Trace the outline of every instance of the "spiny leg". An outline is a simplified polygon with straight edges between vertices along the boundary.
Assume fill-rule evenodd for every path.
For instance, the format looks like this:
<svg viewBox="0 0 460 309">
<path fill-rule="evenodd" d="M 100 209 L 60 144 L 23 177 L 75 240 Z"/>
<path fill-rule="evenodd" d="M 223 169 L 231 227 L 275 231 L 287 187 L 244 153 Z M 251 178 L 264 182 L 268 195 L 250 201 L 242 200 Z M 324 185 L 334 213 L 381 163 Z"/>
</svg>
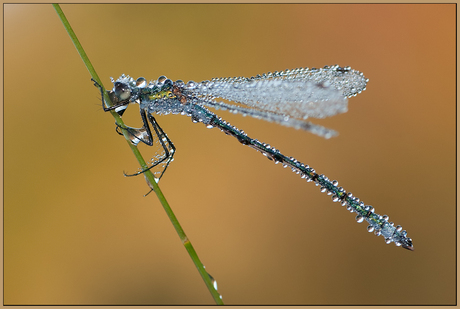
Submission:
<svg viewBox="0 0 460 309">
<path fill-rule="evenodd" d="M 165 152 L 165 163 L 164 168 L 158 179 L 159 180 L 161 179 L 170 163 L 174 160 L 173 159 L 176 149 L 174 145 L 167 135 L 159 125 L 156 121 L 154 117 L 149 114 L 148 115 L 149 121 L 151 122 L 154 129 Z"/>
<path fill-rule="evenodd" d="M 161 159 L 156 161 L 149 167 L 139 172 L 134 174 L 128 175 L 125 172 L 124 175 L 128 177 L 132 176 L 136 176 L 140 174 L 144 174 L 144 177 L 147 183 L 151 190 L 144 195 L 144 197 L 150 194 L 154 189 L 152 185 L 145 175 L 144 173 L 149 170 L 159 165 L 163 166 L 160 176 L 156 177 L 155 174 L 158 174 L 158 172 L 154 172 L 154 176 L 157 184 L 161 178 L 164 174 L 171 161 L 173 161 L 173 157 L 175 153 L 176 149 L 174 145 L 163 130 L 156 121 L 154 117 L 148 114 L 148 119 L 151 124 L 160 143 L 163 149 L 164 153 Z M 144 130 L 150 134 L 149 140 L 150 145 L 144 141 L 148 146 L 153 146 L 153 137 L 151 133 L 150 129 Z M 145 112 L 142 117 L 145 121 Z M 148 124 L 143 125 L 148 127 Z"/>
</svg>

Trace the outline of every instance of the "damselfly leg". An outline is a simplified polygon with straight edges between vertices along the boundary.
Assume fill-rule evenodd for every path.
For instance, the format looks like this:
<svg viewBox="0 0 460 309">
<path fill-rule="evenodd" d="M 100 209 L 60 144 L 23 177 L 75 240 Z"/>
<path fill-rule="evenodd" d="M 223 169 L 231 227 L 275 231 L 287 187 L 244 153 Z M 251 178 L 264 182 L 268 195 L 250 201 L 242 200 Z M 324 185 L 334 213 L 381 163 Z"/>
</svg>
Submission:
<svg viewBox="0 0 460 309">
<path fill-rule="evenodd" d="M 157 150 L 151 160 L 148 168 L 133 174 L 123 174 L 126 176 L 136 176 L 155 167 L 159 169 L 153 172 L 156 179 L 159 181 L 165 172 L 171 161 L 173 161 L 173 157 L 176 150 L 175 146 L 162 129 L 151 114 L 146 114 L 145 110 L 140 110 L 141 117 L 144 125 L 141 129 L 127 128 L 128 132 L 132 135 L 136 133 L 133 129 L 141 133 L 134 137 L 149 146 L 157 146 Z M 149 121 L 154 131 L 152 135 L 149 125 Z"/>
</svg>

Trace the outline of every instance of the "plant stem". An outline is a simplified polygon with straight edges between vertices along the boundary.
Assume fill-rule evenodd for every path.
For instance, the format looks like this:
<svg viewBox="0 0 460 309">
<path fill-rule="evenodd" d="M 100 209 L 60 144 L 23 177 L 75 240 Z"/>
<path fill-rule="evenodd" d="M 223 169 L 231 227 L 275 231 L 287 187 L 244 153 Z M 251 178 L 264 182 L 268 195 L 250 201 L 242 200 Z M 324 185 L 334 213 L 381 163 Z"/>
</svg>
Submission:
<svg viewBox="0 0 460 309">
<path fill-rule="evenodd" d="M 213 282 L 210 276 L 206 271 L 191 243 L 182 228 L 159 187 L 151 171 L 147 169 L 147 165 L 145 161 L 136 146 L 131 143 L 128 135 L 125 130 L 122 130 L 126 140 L 143 170 L 146 170 L 144 174 L 158 198 L 174 227 L 182 242 L 198 270 L 212 296 L 217 304 L 223 305 L 223 303 L 218 292 L 213 286 Z M 53 4 L 53 6 L 60 18 L 71 39 L 88 70 L 92 78 L 103 87 L 101 81 L 79 41 L 59 5 L 60 4 Z M 125 128 L 124 124 L 120 116 L 114 111 L 110 111 L 116 122 L 120 127 Z M 112 104 L 106 90 L 103 88 L 104 100 L 107 107 L 110 107 Z"/>
</svg>

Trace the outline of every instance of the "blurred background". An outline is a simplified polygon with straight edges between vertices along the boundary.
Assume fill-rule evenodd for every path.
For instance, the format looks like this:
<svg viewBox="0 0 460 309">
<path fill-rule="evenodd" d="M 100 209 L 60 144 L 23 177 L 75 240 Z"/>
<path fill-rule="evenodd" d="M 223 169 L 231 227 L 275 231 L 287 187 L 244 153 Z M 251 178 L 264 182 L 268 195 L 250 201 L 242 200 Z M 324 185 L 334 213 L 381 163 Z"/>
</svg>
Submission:
<svg viewBox="0 0 460 309">
<path fill-rule="evenodd" d="M 153 79 L 163 74 L 172 79 L 202 81 L 213 77 L 250 76 L 270 71 L 337 64 L 361 71 L 370 80 L 366 91 L 349 101 L 349 112 L 314 122 L 338 131 L 340 136 L 327 140 L 305 132 L 221 111 L 217 114 L 253 137 L 268 143 L 338 182 L 346 189 L 408 231 L 416 251 L 405 250 L 367 232 L 365 223 L 357 224 L 354 216 L 306 181 L 216 129 L 210 130 L 180 114 L 156 117 L 177 148 L 176 158 L 159 184 L 206 268 L 216 279 L 225 304 L 367 305 L 453 305 L 456 300 L 456 156 L 455 152 L 456 90 L 456 5 L 311 4 L 297 5 L 184 4 L 166 5 L 62 5 L 63 10 L 107 89 L 111 89 L 110 76 L 116 78 L 123 73 Z M 5 4 L 4 17 L 4 303 L 8 305 L 54 304 L 125 305 L 214 304 L 212 299 L 155 195 L 143 196 L 149 189 L 142 177 L 124 178 L 122 173 L 137 170 L 137 164 L 125 140 L 116 134 L 113 117 L 102 111 L 99 94 L 52 6 Z M 131 107 L 133 114 L 123 118 L 128 125 L 141 126 L 137 107 Z M 154 154 L 146 147 L 142 151 L 146 158 Z"/>
</svg>

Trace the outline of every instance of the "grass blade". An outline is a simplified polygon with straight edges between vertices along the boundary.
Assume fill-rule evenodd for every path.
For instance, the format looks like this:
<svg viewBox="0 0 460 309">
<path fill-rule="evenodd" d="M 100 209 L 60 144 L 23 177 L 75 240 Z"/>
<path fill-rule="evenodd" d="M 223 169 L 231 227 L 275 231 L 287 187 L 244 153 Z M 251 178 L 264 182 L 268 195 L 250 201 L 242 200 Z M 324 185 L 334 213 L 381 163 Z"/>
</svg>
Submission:
<svg viewBox="0 0 460 309">
<path fill-rule="evenodd" d="M 148 170 L 144 174 L 146 178 L 147 178 L 169 218 L 181 240 L 182 243 L 186 249 L 199 272 L 216 303 L 216 304 L 223 305 L 223 303 L 220 295 L 214 287 L 215 281 L 206 271 L 191 243 L 181 226 L 169 205 L 166 199 L 155 180 L 151 171 L 147 169 L 147 165 L 145 161 L 136 146 L 131 143 L 125 130 L 122 130 L 128 144 L 143 170 Z M 53 6 L 61 20 L 70 37 L 89 72 L 92 78 L 103 87 L 102 83 L 84 50 L 69 23 L 58 3 L 53 5 Z M 116 122 L 120 127 L 125 127 L 123 122 L 119 115 L 114 111 L 110 111 Z M 104 88 L 103 90 L 104 97 L 107 107 L 111 107 L 111 101 Z"/>
</svg>

